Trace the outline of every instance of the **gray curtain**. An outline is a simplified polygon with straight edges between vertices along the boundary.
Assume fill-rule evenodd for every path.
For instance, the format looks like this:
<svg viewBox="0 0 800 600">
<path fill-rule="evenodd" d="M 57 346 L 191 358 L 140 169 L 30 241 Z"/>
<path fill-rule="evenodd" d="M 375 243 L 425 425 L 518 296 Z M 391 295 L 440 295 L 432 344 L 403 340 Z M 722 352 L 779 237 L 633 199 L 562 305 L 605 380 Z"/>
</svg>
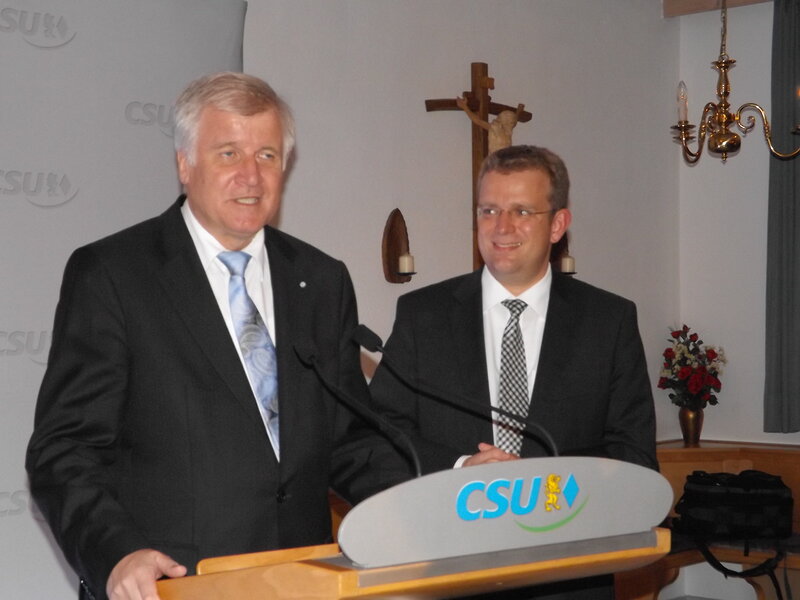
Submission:
<svg viewBox="0 0 800 600">
<path fill-rule="evenodd" d="M 764 408 L 764 432 L 800 432 L 800 212 L 797 203 L 800 198 L 800 157 L 792 160 L 780 160 L 773 157 L 770 161 L 766 303 L 766 372 Z M 775 0 L 772 55 L 772 91 L 771 124 L 774 145 L 778 151 L 786 153 L 800 145 L 800 136 L 791 134 L 789 129 L 800 122 L 800 97 L 800 2 L 796 0 Z"/>
</svg>

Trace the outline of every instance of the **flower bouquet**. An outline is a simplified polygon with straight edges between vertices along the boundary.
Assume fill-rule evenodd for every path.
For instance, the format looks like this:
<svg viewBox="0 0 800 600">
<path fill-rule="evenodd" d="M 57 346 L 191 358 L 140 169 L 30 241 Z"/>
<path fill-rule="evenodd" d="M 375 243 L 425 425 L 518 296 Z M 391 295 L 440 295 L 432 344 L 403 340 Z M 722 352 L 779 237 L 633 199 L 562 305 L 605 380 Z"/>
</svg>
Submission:
<svg viewBox="0 0 800 600">
<path fill-rule="evenodd" d="M 722 348 L 706 346 L 696 333 L 691 333 L 689 326 L 683 325 L 681 329 L 671 330 L 672 345 L 663 352 L 664 361 L 657 388 L 670 390 L 669 397 L 673 404 L 696 411 L 710 405 L 719 404 L 716 395 L 721 389 L 720 376 L 722 372 L 722 366 L 727 362 Z"/>
</svg>

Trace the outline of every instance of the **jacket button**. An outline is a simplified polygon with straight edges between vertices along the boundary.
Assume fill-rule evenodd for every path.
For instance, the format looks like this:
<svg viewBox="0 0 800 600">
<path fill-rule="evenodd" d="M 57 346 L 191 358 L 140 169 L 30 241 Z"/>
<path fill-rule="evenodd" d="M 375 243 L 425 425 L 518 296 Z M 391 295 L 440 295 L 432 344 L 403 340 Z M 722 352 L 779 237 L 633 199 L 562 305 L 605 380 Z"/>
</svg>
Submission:
<svg viewBox="0 0 800 600">
<path fill-rule="evenodd" d="M 276 499 L 278 503 L 282 503 L 286 500 L 287 496 L 287 495 L 284 490 L 279 490 L 276 495 Z"/>
</svg>

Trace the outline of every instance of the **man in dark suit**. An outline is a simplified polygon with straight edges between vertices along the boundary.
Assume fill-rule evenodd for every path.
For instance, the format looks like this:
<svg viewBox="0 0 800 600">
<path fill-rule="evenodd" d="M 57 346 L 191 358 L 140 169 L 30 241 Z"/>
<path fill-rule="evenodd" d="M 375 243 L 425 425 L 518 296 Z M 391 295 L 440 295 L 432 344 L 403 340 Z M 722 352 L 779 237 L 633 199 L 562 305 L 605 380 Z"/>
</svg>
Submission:
<svg viewBox="0 0 800 600">
<path fill-rule="evenodd" d="M 486 268 L 412 292 L 399 299 L 393 332 L 386 345 L 386 354 L 413 379 L 452 392 L 451 404 L 419 394 L 400 382 L 389 369 L 379 365 L 369 389 L 378 408 L 410 434 L 419 452 L 424 472 L 496 461 L 547 455 L 551 452 L 541 434 L 493 417 L 488 404 L 525 416 L 549 432 L 560 453 L 609 457 L 656 468 L 654 409 L 634 303 L 551 270 L 550 247 L 561 239 L 572 221 L 568 207 L 569 177 L 561 159 L 546 149 L 529 146 L 514 146 L 494 152 L 485 162 L 478 177 L 477 240 Z M 513 597 L 560 598 L 595 600 L 614 597 L 608 576 L 514 592 Z M 482 415 L 457 401 L 464 396 L 486 404 Z M 523 406 L 505 405 L 515 388 Z M 511 305 L 518 306 L 519 315 L 511 318 Z M 518 366 L 515 377 L 510 375 L 515 359 Z"/>
<path fill-rule="evenodd" d="M 295 345 L 311 348 L 328 379 L 365 403 L 368 396 L 356 346 L 349 339 L 358 318 L 352 284 L 344 265 L 301 241 L 267 226 L 279 209 L 284 174 L 294 141 L 294 125 L 288 108 L 265 82 L 243 74 L 223 73 L 201 78 L 186 89 L 176 104 L 176 148 L 179 173 L 186 194 L 160 216 L 77 250 L 67 264 L 56 314 L 52 347 L 36 410 L 35 425 L 26 460 L 31 489 L 65 555 L 81 578 L 82 596 L 116 600 L 156 598 L 156 579 L 188 573 L 204 557 L 324 543 L 331 540 L 328 486 L 355 502 L 409 476 L 393 447 L 337 403 L 295 351 Z M 247 325 L 257 329 L 264 346 L 250 348 L 239 332 L 240 322 L 233 298 L 234 274 L 222 257 L 245 251 L 243 283 L 252 308 Z M 269 387 L 268 403 L 262 403 L 261 382 Z"/>
</svg>

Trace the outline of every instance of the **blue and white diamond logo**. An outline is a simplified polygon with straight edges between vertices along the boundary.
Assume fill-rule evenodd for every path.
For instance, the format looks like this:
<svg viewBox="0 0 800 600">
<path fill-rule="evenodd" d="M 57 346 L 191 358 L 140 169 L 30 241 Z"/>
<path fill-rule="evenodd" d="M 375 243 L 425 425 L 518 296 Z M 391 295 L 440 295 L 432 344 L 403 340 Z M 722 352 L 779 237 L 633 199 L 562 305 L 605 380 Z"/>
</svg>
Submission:
<svg viewBox="0 0 800 600">
<path fill-rule="evenodd" d="M 575 478 L 573 474 L 569 474 L 567 481 L 563 488 L 563 496 L 567 501 L 570 508 L 572 508 L 574 502 L 580 491 L 580 489 Z"/>
</svg>

